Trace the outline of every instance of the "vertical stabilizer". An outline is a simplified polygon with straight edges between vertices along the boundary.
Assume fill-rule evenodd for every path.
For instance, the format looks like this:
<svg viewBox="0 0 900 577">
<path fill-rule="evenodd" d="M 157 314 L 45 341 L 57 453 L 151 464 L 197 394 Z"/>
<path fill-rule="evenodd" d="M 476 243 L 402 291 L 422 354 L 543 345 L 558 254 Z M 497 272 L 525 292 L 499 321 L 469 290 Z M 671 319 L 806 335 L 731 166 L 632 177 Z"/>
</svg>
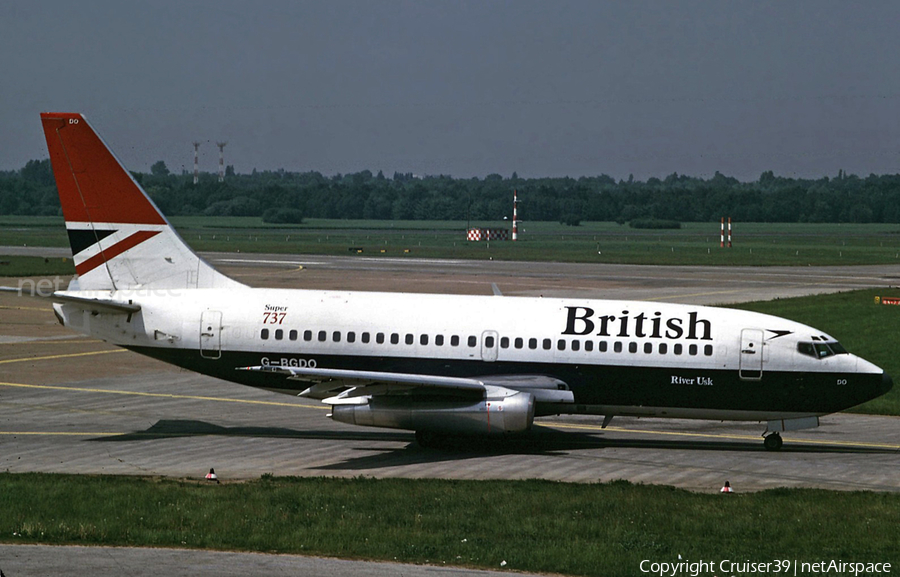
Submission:
<svg viewBox="0 0 900 577">
<path fill-rule="evenodd" d="M 119 162 L 80 113 L 41 113 L 42 122 L 81 290 L 217 288 L 238 287 L 243 285 L 223 275 L 197 256 L 175 231 L 144 191 Z"/>
</svg>

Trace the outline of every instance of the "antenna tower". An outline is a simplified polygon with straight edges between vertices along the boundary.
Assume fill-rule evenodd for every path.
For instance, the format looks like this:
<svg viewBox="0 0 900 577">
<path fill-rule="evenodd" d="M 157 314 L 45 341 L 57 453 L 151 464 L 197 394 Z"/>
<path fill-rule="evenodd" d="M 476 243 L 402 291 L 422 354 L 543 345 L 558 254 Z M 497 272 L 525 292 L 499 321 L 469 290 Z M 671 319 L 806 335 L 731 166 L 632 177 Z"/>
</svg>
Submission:
<svg viewBox="0 0 900 577">
<path fill-rule="evenodd" d="M 194 150 L 194 165 L 193 180 L 193 184 L 198 184 L 199 178 L 199 151 L 198 153 L 200 142 L 198 141 L 193 142 Z"/>
<path fill-rule="evenodd" d="M 225 174 L 224 159 L 224 148 L 227 144 L 227 142 L 217 142 L 216 145 L 218 146 L 220 154 L 219 159 L 219 164 L 218 181 L 223 183 Z"/>
</svg>

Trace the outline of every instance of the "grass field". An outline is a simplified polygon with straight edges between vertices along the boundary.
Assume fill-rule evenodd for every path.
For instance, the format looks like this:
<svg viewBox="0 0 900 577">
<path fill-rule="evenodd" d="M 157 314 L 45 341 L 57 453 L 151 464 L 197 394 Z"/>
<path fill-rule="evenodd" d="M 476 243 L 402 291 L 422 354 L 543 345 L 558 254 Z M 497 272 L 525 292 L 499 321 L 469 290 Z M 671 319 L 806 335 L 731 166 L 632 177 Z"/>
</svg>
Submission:
<svg viewBox="0 0 900 577">
<path fill-rule="evenodd" d="M 173 217 L 172 222 L 194 250 L 313 254 L 357 254 L 350 248 L 361 248 L 365 256 L 409 256 L 446 258 L 686 265 L 816 265 L 900 263 L 900 226 L 879 224 L 780 224 L 736 223 L 733 249 L 719 248 L 719 223 L 687 223 L 679 230 L 650 231 L 633 229 L 613 223 L 585 223 L 576 228 L 547 222 L 522 223 L 520 241 L 466 242 L 464 232 L 467 223 L 460 221 L 366 221 L 310 219 L 302 226 L 266 225 L 257 217 Z M 58 217 L 0 217 L 0 245 L 67 246 L 64 222 Z M 509 223 L 472 222 L 472 226 L 509 227 Z"/>
<path fill-rule="evenodd" d="M 677 562 L 679 554 L 684 560 L 768 562 L 788 558 L 802 563 L 832 560 L 899 563 L 895 523 L 900 513 L 900 494 L 783 489 L 743 495 L 698 494 L 672 488 L 617 482 L 602 484 L 572 484 L 538 481 L 459 481 L 384 479 L 263 478 L 253 482 L 217 485 L 200 482 L 137 478 L 0 473 L 0 542 L 173 547 L 305 554 L 500 569 L 548 572 L 609 577 L 639 575 L 641 560 Z"/>
<path fill-rule="evenodd" d="M 70 276 L 76 274 L 72 258 L 49 258 L 14 256 L 0 256 L 0 277 L 53 276 Z"/>
</svg>

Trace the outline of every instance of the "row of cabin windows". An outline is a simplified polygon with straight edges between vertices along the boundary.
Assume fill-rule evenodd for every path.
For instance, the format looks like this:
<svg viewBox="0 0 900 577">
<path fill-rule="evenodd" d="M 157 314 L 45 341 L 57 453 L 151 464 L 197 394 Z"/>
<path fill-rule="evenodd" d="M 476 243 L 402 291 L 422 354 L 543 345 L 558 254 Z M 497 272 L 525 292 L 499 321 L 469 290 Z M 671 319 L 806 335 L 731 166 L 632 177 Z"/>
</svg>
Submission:
<svg viewBox="0 0 900 577">
<path fill-rule="evenodd" d="M 335 342 L 341 342 L 345 338 L 347 343 L 355 343 L 359 336 L 359 341 L 366 344 L 372 342 L 372 335 L 368 332 L 364 332 L 358 335 L 352 330 L 343 335 L 341 331 L 332 331 L 330 341 Z M 316 332 L 306 329 L 302 334 L 302 340 L 308 342 L 315 340 L 319 342 L 327 342 L 329 338 L 328 331 L 322 330 Z M 387 341 L 395 345 L 400 344 L 401 336 L 398 332 L 388 335 L 379 332 L 374 335 L 374 343 L 383 344 Z M 297 330 L 289 330 L 287 334 L 287 340 L 298 341 L 301 335 Z M 403 336 L 403 342 L 408 345 L 413 345 L 416 340 L 415 335 L 408 333 Z M 461 340 L 459 335 L 452 335 L 449 339 L 450 346 L 456 347 L 460 345 Z M 282 329 L 274 329 L 274 340 L 283 340 L 286 332 Z M 445 346 L 445 335 L 436 335 L 433 342 L 437 346 Z M 466 343 L 468 347 L 473 348 L 477 346 L 477 338 L 473 336 L 467 336 Z M 429 345 L 429 335 L 421 334 L 418 340 L 420 345 Z M 260 335 L 263 340 L 269 339 L 271 331 L 267 328 L 263 328 Z"/>
<path fill-rule="evenodd" d="M 553 348 L 553 340 L 549 338 L 542 339 L 517 337 L 513 339 L 502 337 L 498 341 L 501 349 L 515 348 L 535 350 L 539 348 L 549 350 Z M 560 351 L 570 350 L 591 352 L 596 347 L 593 340 L 575 340 L 557 339 L 555 348 Z M 614 353 L 624 352 L 626 345 L 628 353 L 637 353 L 639 348 L 646 354 L 653 354 L 655 345 L 649 341 L 640 345 L 636 342 L 628 342 L 614 341 L 611 348 Z M 371 343 L 371 335 L 368 331 L 360 334 L 350 331 L 343 335 L 341 331 L 332 331 L 330 341 L 338 343 L 345 337 L 347 343 L 357 342 L 357 335 L 363 344 Z M 314 340 L 325 342 L 329 340 L 328 331 L 323 330 L 317 331 L 305 330 L 302 334 L 303 341 L 310 342 Z M 401 337 L 400 333 L 375 333 L 374 343 L 384 344 L 387 338 L 392 345 L 400 344 Z M 697 356 L 701 350 L 698 344 L 689 344 L 686 351 L 688 355 Z M 657 343 L 656 352 L 664 355 L 669 353 L 669 343 Z M 679 342 L 672 346 L 672 354 L 681 355 L 685 353 L 685 346 Z M 610 349 L 608 341 L 597 341 L 596 348 L 599 352 L 606 352 Z M 486 348 L 491 349 L 496 345 L 495 337 L 486 335 L 484 343 Z M 413 345 L 416 341 L 415 335 L 408 333 L 403 336 L 403 342 L 407 345 Z M 475 348 L 478 343 L 477 336 L 467 336 L 466 345 L 470 348 Z M 434 336 L 434 346 L 445 346 L 445 336 L 440 334 Z M 288 340 L 297 341 L 301 335 L 297 330 L 289 330 L 287 334 Z M 450 346 L 455 347 L 459 346 L 461 341 L 459 335 L 452 335 L 449 339 Z M 713 356 L 713 345 L 707 344 L 702 347 L 702 355 Z M 428 334 L 420 334 L 418 340 L 419 344 L 425 346 L 431 341 Z M 284 329 L 274 329 L 274 340 L 283 340 L 285 336 Z M 260 335 L 264 341 L 270 338 L 270 329 L 263 328 Z"/>
</svg>

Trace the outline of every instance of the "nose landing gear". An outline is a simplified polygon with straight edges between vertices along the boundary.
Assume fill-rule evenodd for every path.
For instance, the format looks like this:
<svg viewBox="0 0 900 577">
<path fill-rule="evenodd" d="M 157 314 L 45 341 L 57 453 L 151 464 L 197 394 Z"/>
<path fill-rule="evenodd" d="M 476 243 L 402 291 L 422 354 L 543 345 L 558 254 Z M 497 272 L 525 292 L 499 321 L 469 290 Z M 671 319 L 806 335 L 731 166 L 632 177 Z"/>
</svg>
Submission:
<svg viewBox="0 0 900 577">
<path fill-rule="evenodd" d="M 767 450 L 772 451 L 776 451 L 780 450 L 783 444 L 783 440 L 778 432 L 774 432 L 768 435 L 764 435 L 764 446 Z"/>
</svg>

